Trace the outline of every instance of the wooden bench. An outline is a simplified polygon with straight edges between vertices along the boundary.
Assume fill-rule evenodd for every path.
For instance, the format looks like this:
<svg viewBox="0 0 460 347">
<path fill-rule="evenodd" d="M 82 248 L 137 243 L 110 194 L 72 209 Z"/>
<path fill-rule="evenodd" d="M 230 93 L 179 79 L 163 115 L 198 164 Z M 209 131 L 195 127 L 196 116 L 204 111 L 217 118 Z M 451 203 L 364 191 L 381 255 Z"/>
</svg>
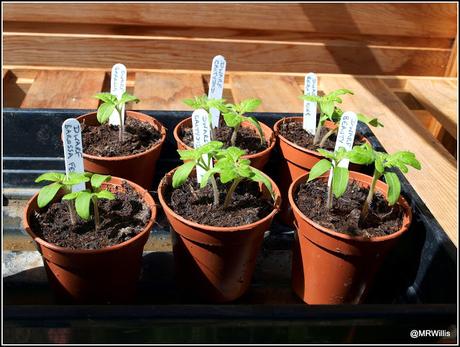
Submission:
<svg viewBox="0 0 460 347">
<path fill-rule="evenodd" d="M 108 89 L 110 67 L 118 61 L 128 66 L 128 90 L 143 99 L 136 109 L 173 110 L 187 110 L 181 99 L 207 92 L 211 58 L 222 53 L 228 61 L 228 72 L 223 96 L 232 102 L 249 97 L 258 97 L 264 101 L 259 111 L 278 112 L 301 112 L 302 106 L 297 96 L 301 94 L 304 74 L 310 71 L 319 72 L 319 89 L 326 92 L 339 87 L 352 89 L 357 95 L 344 99 L 344 107 L 379 117 L 386 128 L 373 130 L 388 151 L 407 149 L 413 151 L 422 162 L 423 171 L 410 171 L 407 177 L 430 210 L 452 240 L 457 246 L 457 125 L 456 4 L 122 4 L 17 4 L 4 5 L 4 105 L 8 107 L 37 108 L 97 108 L 97 100 L 90 98 L 94 93 Z"/>
</svg>

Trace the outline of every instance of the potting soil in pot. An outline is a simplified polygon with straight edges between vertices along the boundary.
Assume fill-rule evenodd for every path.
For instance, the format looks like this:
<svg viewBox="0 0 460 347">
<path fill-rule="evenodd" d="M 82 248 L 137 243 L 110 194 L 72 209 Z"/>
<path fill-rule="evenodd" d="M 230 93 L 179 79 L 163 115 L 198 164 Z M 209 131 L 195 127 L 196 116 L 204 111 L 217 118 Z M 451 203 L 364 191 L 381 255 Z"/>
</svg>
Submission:
<svg viewBox="0 0 460 347">
<path fill-rule="evenodd" d="M 289 121 L 281 124 L 279 130 L 280 135 L 299 146 L 303 147 L 310 150 L 318 150 L 318 145 L 313 145 L 314 135 L 312 135 L 305 130 L 303 128 L 302 122 L 295 122 Z M 336 136 L 337 135 L 333 134 L 326 140 L 324 145 L 322 148 L 326 150 L 333 151 L 335 147 L 336 140 Z M 326 127 L 322 127 L 320 133 L 320 139 L 330 130 Z M 363 143 L 359 141 L 359 134 L 357 134 L 354 141 L 354 145 L 359 145 Z"/>
<path fill-rule="evenodd" d="M 200 189 L 195 177 L 190 177 L 183 185 L 176 189 L 168 186 L 165 191 L 165 199 L 168 205 L 176 213 L 188 220 L 205 225 L 224 227 L 229 227 L 245 225 L 253 223 L 263 218 L 272 212 L 273 208 L 273 201 L 264 197 L 260 191 L 258 184 L 254 182 L 242 181 L 238 186 L 233 195 L 232 201 L 227 208 L 223 208 L 226 193 L 229 183 L 225 186 L 216 178 L 220 196 L 220 205 L 216 207 L 213 204 L 213 192 L 210 182 L 205 188 Z"/>
<path fill-rule="evenodd" d="M 127 184 L 123 182 L 122 189 L 113 192 L 117 198 L 113 200 L 100 199 L 98 202 L 100 217 L 100 228 L 96 232 L 94 222 L 92 219 L 85 221 L 78 217 L 76 225 L 72 225 L 69 212 L 68 204 L 62 201 L 57 201 L 32 214 L 31 219 L 31 224 L 37 235 L 48 242 L 64 247 L 74 249 L 98 249 L 115 245 L 128 240 L 140 233 L 148 223 L 151 215 L 151 211 L 147 204 L 142 200 L 138 193 Z"/>
<path fill-rule="evenodd" d="M 363 223 L 359 223 L 361 210 L 368 193 L 368 188 L 361 187 L 354 181 L 350 181 L 346 191 L 342 197 L 338 199 L 334 197 L 332 211 L 326 207 L 327 195 L 327 181 L 318 179 L 313 181 L 302 183 L 294 194 L 294 199 L 297 206 L 304 215 L 324 227 L 354 236 L 369 237 L 375 237 L 388 235 L 398 231 L 401 228 L 403 219 L 403 209 L 398 203 L 393 206 L 388 206 L 388 202 L 381 193 L 376 192 L 370 208 L 367 220 Z"/>
<path fill-rule="evenodd" d="M 253 129 L 245 127 L 240 127 L 237 134 L 235 145 L 236 146 L 244 150 L 249 154 L 254 154 L 262 151 L 268 147 L 268 144 L 265 142 L 262 144 L 260 140 L 259 134 Z M 216 135 L 216 140 L 224 143 L 223 149 L 231 146 L 230 140 L 234 129 L 222 124 L 220 127 L 215 129 Z M 182 132 L 180 135 L 184 143 L 188 146 L 194 148 L 193 139 L 193 132 L 192 128 L 183 128 Z"/>
<path fill-rule="evenodd" d="M 126 117 L 125 124 L 125 131 L 123 135 L 123 141 L 119 142 L 119 127 L 107 123 L 96 126 L 91 126 L 81 123 L 82 131 L 82 137 L 84 152 L 91 155 L 106 157 L 125 156 L 144 152 L 156 144 L 161 139 L 161 134 L 149 123 L 140 121 L 134 118 Z"/>
</svg>

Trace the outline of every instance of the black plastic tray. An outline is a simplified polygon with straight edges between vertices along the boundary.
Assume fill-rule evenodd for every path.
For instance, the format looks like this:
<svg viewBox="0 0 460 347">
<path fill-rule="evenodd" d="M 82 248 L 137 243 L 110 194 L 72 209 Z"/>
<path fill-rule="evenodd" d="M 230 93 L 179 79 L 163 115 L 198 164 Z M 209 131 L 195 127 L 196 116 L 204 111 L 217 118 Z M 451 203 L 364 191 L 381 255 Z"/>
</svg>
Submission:
<svg viewBox="0 0 460 347">
<path fill-rule="evenodd" d="M 33 304 L 28 299 L 26 304 L 17 303 L 4 306 L 6 338 L 13 342 L 50 342 L 49 330 L 54 327 L 71 342 L 80 343 L 88 342 L 177 343 L 298 343 L 321 342 L 424 342 L 437 340 L 433 338 L 413 340 L 409 334 L 411 329 L 456 329 L 457 277 L 456 248 L 406 179 L 399 173 L 402 184 L 402 193 L 413 208 L 414 218 L 411 228 L 385 262 L 365 305 L 309 306 L 297 301 L 266 304 L 250 298 L 256 291 L 230 305 L 212 305 L 196 302 L 172 300 L 170 294 L 174 289 L 167 285 L 147 283 L 142 289 L 144 301 L 130 306 L 68 306 Z M 3 111 L 4 140 L 3 183 L 5 188 L 14 188 L 18 191 L 36 186 L 33 181 L 40 173 L 50 170 L 64 170 L 60 137 L 61 125 L 65 119 L 81 115 L 89 110 L 7 109 Z M 172 131 L 177 123 L 184 118 L 190 116 L 190 112 L 158 111 L 141 111 L 158 119 L 169 130 L 154 180 L 155 187 L 163 175 L 179 163 Z M 293 231 L 275 222 L 264 242 L 262 253 L 266 256 L 278 251 L 289 251 L 293 238 Z M 279 119 L 286 116 L 301 116 L 299 114 L 253 113 L 258 119 L 271 126 Z M 357 128 L 378 150 L 383 148 L 368 127 L 360 123 Z M 265 171 L 276 180 L 279 156 L 275 150 Z M 258 286 L 270 286 L 269 281 Z M 5 293 L 14 289 L 6 286 Z"/>
</svg>

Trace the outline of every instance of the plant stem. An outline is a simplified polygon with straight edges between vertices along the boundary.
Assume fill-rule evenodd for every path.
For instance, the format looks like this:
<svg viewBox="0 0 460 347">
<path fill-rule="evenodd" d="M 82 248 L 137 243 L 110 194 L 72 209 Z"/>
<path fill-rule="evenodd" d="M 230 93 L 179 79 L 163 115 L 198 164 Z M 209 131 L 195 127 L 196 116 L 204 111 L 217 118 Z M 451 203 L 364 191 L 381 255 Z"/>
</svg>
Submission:
<svg viewBox="0 0 460 347">
<path fill-rule="evenodd" d="M 94 194 L 92 197 L 93 206 L 94 210 L 94 214 L 95 226 L 96 232 L 99 228 L 100 224 L 100 219 L 98 207 L 98 200 L 96 196 Z"/>
<path fill-rule="evenodd" d="M 117 113 L 118 111 L 119 119 L 119 141 L 121 142 L 123 141 L 124 127 L 123 121 L 122 108 L 116 107 Z"/>
<path fill-rule="evenodd" d="M 71 221 L 72 225 L 75 225 L 76 223 L 77 218 L 76 217 L 76 212 L 74 206 L 74 200 L 67 200 L 66 203 L 68 207 Z"/>
<path fill-rule="evenodd" d="M 362 212 L 361 210 L 360 220 L 363 221 L 367 218 L 368 212 L 373 199 L 376 184 L 381 175 L 377 170 L 375 170 L 373 176 L 372 183 L 371 181 L 371 186 L 369 187 L 369 191 L 366 199 L 363 205 Z"/>
<path fill-rule="evenodd" d="M 321 129 L 322 127 L 321 122 L 320 120 L 317 126 L 313 142 L 313 145 L 319 144 L 318 143 L 320 139 L 320 135 Z"/>
<path fill-rule="evenodd" d="M 235 146 L 237 134 L 238 130 L 239 130 L 240 124 L 239 124 L 235 126 L 231 137 L 231 145 L 234 146 Z"/>
<path fill-rule="evenodd" d="M 211 183 L 212 185 L 213 193 L 214 203 L 213 201 L 213 206 L 218 206 L 219 204 L 219 193 L 216 181 L 214 176 L 213 174 L 210 178 Z"/>
<path fill-rule="evenodd" d="M 326 141 L 330 136 L 336 132 L 338 128 L 333 128 L 335 129 L 330 129 L 321 140 L 320 144 L 319 142 L 319 146 L 321 149 L 324 145 Z"/>
<path fill-rule="evenodd" d="M 230 203 L 234 192 L 238 185 L 242 180 L 242 178 L 238 178 L 234 180 L 231 186 L 226 195 L 223 207 L 226 208 L 228 207 Z"/>
<path fill-rule="evenodd" d="M 329 188 L 328 186 L 327 201 L 327 207 L 330 211 L 332 208 L 333 196 L 332 191 L 332 183 L 331 181 L 331 185 Z"/>
</svg>

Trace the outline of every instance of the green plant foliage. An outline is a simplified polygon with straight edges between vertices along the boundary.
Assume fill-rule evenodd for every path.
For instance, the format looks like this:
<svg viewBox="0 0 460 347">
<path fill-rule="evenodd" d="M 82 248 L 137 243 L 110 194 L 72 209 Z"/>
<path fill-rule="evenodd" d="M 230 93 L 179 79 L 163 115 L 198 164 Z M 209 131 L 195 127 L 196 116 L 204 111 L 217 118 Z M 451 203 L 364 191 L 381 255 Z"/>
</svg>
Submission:
<svg viewBox="0 0 460 347">
<path fill-rule="evenodd" d="M 110 93 L 98 93 L 93 97 L 102 101 L 102 102 L 97 111 L 97 118 L 100 124 L 106 123 L 115 109 L 119 115 L 120 119 L 120 124 L 122 124 L 121 120 L 123 116 L 122 113 L 122 108 L 126 103 L 131 102 L 139 102 L 140 100 L 136 97 L 126 92 L 124 92 L 119 100 L 117 96 Z"/>
<path fill-rule="evenodd" d="M 44 181 L 49 181 L 54 182 L 44 187 L 39 191 L 39 194 L 37 200 L 38 207 L 43 208 L 51 202 L 58 192 L 58 191 L 62 189 L 66 192 L 70 192 L 73 185 L 74 185 L 90 181 L 87 175 L 83 173 L 75 173 L 73 172 L 68 175 L 62 173 L 50 172 L 49 173 L 45 173 L 36 178 L 35 182 L 38 183 Z"/>
</svg>

